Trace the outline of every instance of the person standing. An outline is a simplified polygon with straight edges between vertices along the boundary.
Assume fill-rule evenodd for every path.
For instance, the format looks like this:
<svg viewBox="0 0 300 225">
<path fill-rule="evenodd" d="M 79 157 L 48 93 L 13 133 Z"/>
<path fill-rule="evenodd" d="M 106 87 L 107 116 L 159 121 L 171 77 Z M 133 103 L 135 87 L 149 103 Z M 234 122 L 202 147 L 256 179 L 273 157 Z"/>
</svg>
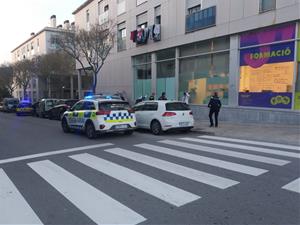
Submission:
<svg viewBox="0 0 300 225">
<path fill-rule="evenodd" d="M 158 100 L 167 100 L 166 93 L 164 91 L 161 96 L 160 96 Z"/>
<path fill-rule="evenodd" d="M 155 99 L 155 93 L 153 92 L 149 98 L 150 101 L 154 101 Z"/>
<path fill-rule="evenodd" d="M 190 94 L 188 92 L 184 92 L 184 94 L 182 98 L 182 102 L 187 103 L 185 104 L 189 104 L 189 102 Z"/>
<path fill-rule="evenodd" d="M 215 124 L 215 127 L 218 127 L 218 117 L 220 109 L 222 105 L 217 92 L 215 92 L 213 96 L 211 98 L 208 104 L 208 106 L 210 109 L 209 115 L 210 123 L 210 127 L 213 127 Z M 215 122 L 214 124 L 213 118 L 213 114 L 215 118 Z"/>
</svg>

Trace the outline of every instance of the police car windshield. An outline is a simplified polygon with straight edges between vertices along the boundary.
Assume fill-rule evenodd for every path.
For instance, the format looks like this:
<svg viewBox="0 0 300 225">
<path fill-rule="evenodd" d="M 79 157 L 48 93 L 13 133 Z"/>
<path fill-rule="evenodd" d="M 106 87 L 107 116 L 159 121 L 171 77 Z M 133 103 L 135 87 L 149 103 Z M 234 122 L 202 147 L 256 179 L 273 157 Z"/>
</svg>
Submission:
<svg viewBox="0 0 300 225">
<path fill-rule="evenodd" d="M 31 107 L 32 106 L 31 103 L 21 103 L 20 102 L 19 107 Z"/>
<path fill-rule="evenodd" d="M 113 101 L 115 102 L 103 102 L 99 103 L 99 109 L 102 110 L 108 110 L 112 111 L 117 110 L 126 110 L 130 109 L 130 106 L 128 102 L 117 102 Z"/>
</svg>

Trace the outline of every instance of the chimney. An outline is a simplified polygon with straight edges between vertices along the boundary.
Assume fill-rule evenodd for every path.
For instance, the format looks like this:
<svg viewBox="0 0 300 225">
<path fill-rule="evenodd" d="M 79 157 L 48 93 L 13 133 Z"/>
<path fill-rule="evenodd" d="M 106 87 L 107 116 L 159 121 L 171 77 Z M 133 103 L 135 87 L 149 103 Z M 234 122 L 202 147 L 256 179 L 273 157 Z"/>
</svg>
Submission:
<svg viewBox="0 0 300 225">
<path fill-rule="evenodd" d="M 32 37 L 36 34 L 33 32 L 29 35 Z"/>
<path fill-rule="evenodd" d="M 73 30 L 74 31 L 76 27 L 75 26 L 75 22 L 72 22 L 71 25 L 71 30 Z"/>
<path fill-rule="evenodd" d="M 52 15 L 50 18 L 50 27 L 55 28 L 56 26 L 56 15 Z"/>
<path fill-rule="evenodd" d="M 65 20 L 64 23 L 64 29 L 69 30 L 70 28 L 70 24 L 69 20 Z"/>
</svg>

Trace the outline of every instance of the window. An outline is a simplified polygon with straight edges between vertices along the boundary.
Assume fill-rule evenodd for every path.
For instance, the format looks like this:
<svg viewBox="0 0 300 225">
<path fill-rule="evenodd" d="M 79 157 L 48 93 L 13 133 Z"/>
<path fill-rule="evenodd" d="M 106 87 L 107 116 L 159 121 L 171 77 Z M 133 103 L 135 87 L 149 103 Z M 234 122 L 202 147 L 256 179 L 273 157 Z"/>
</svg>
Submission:
<svg viewBox="0 0 300 225">
<path fill-rule="evenodd" d="M 275 10 L 276 8 L 276 0 L 260 0 L 260 7 L 259 9 L 260 13 L 266 12 L 268 11 Z"/>
<path fill-rule="evenodd" d="M 89 10 L 86 10 L 86 22 L 89 23 L 90 19 L 90 15 Z"/>
<path fill-rule="evenodd" d="M 189 111 L 190 109 L 190 107 L 185 103 L 181 103 L 175 102 L 177 103 L 167 103 L 166 106 L 166 110 L 169 111 Z"/>
<path fill-rule="evenodd" d="M 84 102 L 79 102 L 72 107 L 72 111 L 76 111 L 83 110 Z"/>
<path fill-rule="evenodd" d="M 137 7 L 138 6 L 148 1 L 146 0 L 137 0 L 136 3 Z"/>
<path fill-rule="evenodd" d="M 118 51 L 121 51 L 126 50 L 126 25 L 124 21 L 123 23 L 119 24 L 118 27 L 117 43 L 117 47 Z"/>
<path fill-rule="evenodd" d="M 84 107 L 83 105 L 84 110 L 96 110 L 95 105 L 93 102 L 84 102 Z"/>
<path fill-rule="evenodd" d="M 147 22 L 148 20 L 147 16 L 147 12 L 143 13 L 139 15 L 136 17 L 137 27 L 140 28 L 144 28 L 142 29 L 146 28 L 148 23 Z"/>
<path fill-rule="evenodd" d="M 145 104 L 142 111 L 157 111 L 158 109 L 158 103 L 157 102 L 149 103 L 148 102 L 146 103 Z"/>
<path fill-rule="evenodd" d="M 106 5 L 104 8 L 104 12 L 107 12 L 109 9 L 109 5 Z"/>
<path fill-rule="evenodd" d="M 192 104 L 207 104 L 213 92 L 217 92 L 221 98 L 224 105 L 228 104 L 228 95 L 229 73 L 229 38 L 219 38 L 221 39 L 216 39 L 192 44 L 180 47 L 180 58 L 179 81 L 179 96 L 183 96 L 184 91 L 189 91 Z"/>
<path fill-rule="evenodd" d="M 161 24 L 161 6 L 160 5 L 156 7 L 155 8 L 154 10 L 155 18 L 154 17 L 155 24 Z"/>
<path fill-rule="evenodd" d="M 201 11 L 201 6 L 199 3 L 199 5 L 192 7 L 188 9 L 188 15 L 190 15 L 197 12 Z"/>
</svg>

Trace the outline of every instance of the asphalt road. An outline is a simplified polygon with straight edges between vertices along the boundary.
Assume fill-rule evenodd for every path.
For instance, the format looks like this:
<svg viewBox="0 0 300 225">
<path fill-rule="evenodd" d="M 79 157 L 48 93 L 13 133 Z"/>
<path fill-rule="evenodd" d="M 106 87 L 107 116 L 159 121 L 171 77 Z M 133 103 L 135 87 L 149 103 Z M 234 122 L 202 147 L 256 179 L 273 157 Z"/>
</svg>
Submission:
<svg viewBox="0 0 300 225">
<path fill-rule="evenodd" d="M 89 140 L 82 134 L 64 134 L 61 129 L 60 122 L 30 117 L 17 117 L 12 114 L 0 113 L 0 224 L 117 224 L 271 224 L 300 224 L 300 186 L 296 179 L 300 178 L 300 149 L 283 146 L 267 146 L 256 143 L 237 143 L 233 140 L 213 140 L 206 138 L 198 138 L 203 134 L 194 132 L 188 134 L 178 133 L 167 134 L 157 137 L 145 131 L 135 132 L 132 136 L 116 135 L 105 135 L 94 140 Z"/>
</svg>

